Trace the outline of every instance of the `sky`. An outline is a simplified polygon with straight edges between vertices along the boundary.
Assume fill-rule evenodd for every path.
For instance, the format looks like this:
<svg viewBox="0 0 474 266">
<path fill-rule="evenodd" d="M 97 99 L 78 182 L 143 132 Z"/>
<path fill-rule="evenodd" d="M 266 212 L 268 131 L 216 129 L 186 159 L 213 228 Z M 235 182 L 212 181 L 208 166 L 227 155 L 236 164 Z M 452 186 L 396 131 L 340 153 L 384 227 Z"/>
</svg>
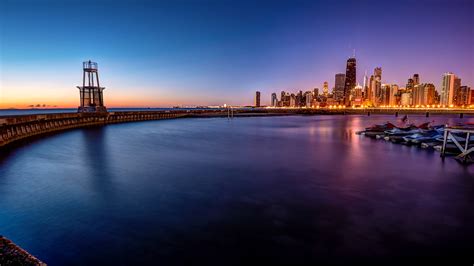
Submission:
<svg viewBox="0 0 474 266">
<path fill-rule="evenodd" d="M 104 93 L 105 104 L 109 107 L 166 107 L 178 105 L 252 105 L 256 89 L 262 92 L 262 104 L 269 104 L 271 92 L 307 90 L 321 86 L 327 80 L 331 89 L 334 85 L 334 74 L 345 72 L 345 62 L 355 49 L 357 61 L 357 82 L 362 83 L 365 70 L 370 75 L 378 65 L 383 68 L 382 81 L 403 86 L 414 73 L 419 73 L 421 82 L 433 83 L 439 89 L 443 72 L 453 72 L 462 79 L 462 84 L 474 87 L 474 0 L 373 1 L 369 0 L 296 1 L 231 1 L 177 0 L 173 1 L 63 0 L 0 0 L 0 108 L 26 108 L 30 105 L 42 104 L 53 107 L 77 107 L 79 100 L 77 85 L 82 85 L 82 61 L 90 60 L 98 62 L 101 84 L 107 88 Z"/>
</svg>

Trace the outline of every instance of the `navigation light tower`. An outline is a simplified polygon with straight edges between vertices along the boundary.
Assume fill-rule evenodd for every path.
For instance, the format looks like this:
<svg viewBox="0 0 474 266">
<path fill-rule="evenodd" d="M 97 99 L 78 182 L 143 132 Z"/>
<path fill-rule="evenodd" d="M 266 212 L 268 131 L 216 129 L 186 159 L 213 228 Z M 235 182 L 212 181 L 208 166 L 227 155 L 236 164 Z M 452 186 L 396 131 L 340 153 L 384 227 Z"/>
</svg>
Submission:
<svg viewBox="0 0 474 266">
<path fill-rule="evenodd" d="M 80 105 L 78 108 L 78 112 L 107 112 L 106 108 L 103 101 L 103 91 L 106 87 L 100 87 L 99 83 L 98 70 L 98 64 L 90 60 L 83 62 L 83 86 L 77 86 L 80 92 Z"/>
</svg>

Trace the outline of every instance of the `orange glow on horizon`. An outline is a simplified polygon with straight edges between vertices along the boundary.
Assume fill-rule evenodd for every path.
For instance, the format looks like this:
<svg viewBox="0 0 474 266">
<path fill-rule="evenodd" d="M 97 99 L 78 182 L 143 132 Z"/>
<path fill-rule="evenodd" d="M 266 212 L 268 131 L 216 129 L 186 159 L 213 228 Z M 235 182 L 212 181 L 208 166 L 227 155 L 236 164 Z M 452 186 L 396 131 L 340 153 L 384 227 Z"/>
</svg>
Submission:
<svg viewBox="0 0 474 266">
<path fill-rule="evenodd" d="M 116 92 L 112 95 L 108 95 L 106 91 L 104 94 L 104 103 L 107 108 L 154 108 L 180 106 L 212 105 L 214 104 L 196 103 L 191 100 L 193 99 L 163 98 L 158 96 L 146 95 L 131 95 L 123 94 Z M 12 108 L 17 109 L 42 108 L 77 108 L 79 105 L 79 94 L 72 93 L 63 98 L 58 96 L 54 97 L 48 95 L 48 97 L 42 97 L 38 95 L 34 95 L 27 97 L 22 97 L 18 95 L 5 95 L 0 94 L 0 109 L 8 109 Z"/>
<path fill-rule="evenodd" d="M 11 87 L 7 89 L 0 87 L 0 109 L 8 109 L 13 108 L 17 109 L 40 108 L 77 108 L 79 105 L 79 92 L 75 87 L 64 89 L 65 86 L 55 87 L 44 85 L 45 89 L 36 89 L 36 86 L 28 84 L 23 84 L 19 86 Z M 106 107 L 111 108 L 143 108 L 170 107 L 178 105 L 188 105 L 192 103 L 192 99 L 170 97 L 159 92 L 151 93 L 138 90 L 130 91 L 119 88 L 104 91 L 104 102 Z M 137 91 L 142 93 L 136 94 Z"/>
</svg>

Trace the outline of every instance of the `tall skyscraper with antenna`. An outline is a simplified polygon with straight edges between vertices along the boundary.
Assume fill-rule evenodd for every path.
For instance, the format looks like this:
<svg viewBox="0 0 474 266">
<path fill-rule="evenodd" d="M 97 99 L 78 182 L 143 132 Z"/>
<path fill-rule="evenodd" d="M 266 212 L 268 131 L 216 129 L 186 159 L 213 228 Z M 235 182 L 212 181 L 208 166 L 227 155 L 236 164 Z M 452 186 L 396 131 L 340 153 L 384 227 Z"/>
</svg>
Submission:
<svg viewBox="0 0 474 266">
<path fill-rule="evenodd" d="M 345 81 L 344 92 L 344 105 L 346 106 L 350 106 L 350 99 L 351 91 L 355 88 L 356 84 L 356 57 L 352 57 L 347 60 L 346 69 Z M 354 49 L 354 53 L 355 55 L 355 51 Z"/>
</svg>

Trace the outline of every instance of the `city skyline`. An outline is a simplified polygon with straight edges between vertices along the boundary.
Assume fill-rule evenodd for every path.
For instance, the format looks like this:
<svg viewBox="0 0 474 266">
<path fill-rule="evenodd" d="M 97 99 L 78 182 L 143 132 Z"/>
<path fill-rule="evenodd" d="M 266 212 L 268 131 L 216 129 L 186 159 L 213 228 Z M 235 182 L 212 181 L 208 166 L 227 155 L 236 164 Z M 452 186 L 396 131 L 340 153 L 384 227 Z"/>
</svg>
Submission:
<svg viewBox="0 0 474 266">
<path fill-rule="evenodd" d="M 26 108 L 30 105 L 43 104 L 52 106 L 76 108 L 79 104 L 76 86 L 81 82 L 81 62 L 90 59 L 98 62 L 101 69 L 101 82 L 106 88 L 106 104 L 110 107 L 165 107 L 177 105 L 252 105 L 255 90 L 262 93 L 261 105 L 269 105 L 271 92 L 306 90 L 323 87 L 325 81 L 329 81 L 329 92 L 334 86 L 334 74 L 345 73 L 346 61 L 356 49 L 357 67 L 356 83 L 362 84 L 365 70 L 370 74 L 375 67 L 383 67 L 382 83 L 403 85 L 415 73 L 419 73 L 423 83 L 433 83 L 439 92 L 444 73 L 452 72 L 462 79 L 462 84 L 474 88 L 474 38 L 471 14 L 473 3 L 469 1 L 435 1 L 383 3 L 374 6 L 375 1 L 365 1 L 361 3 L 317 1 L 292 3 L 259 1 L 255 6 L 248 2 L 210 2 L 205 9 L 196 2 L 154 3 L 147 1 L 138 3 L 101 1 L 88 7 L 74 2 L 66 5 L 53 1 L 42 4 L 25 1 L 1 2 L 0 15 L 1 40 L 0 53 L 0 108 Z M 403 19 L 408 7 L 412 15 L 419 14 L 434 20 L 408 22 Z M 95 22 L 95 27 L 85 27 L 82 22 Z M 434 19 L 443 13 L 447 20 L 440 21 Z M 423 4 L 430 4 L 430 9 L 424 10 Z"/>
</svg>

